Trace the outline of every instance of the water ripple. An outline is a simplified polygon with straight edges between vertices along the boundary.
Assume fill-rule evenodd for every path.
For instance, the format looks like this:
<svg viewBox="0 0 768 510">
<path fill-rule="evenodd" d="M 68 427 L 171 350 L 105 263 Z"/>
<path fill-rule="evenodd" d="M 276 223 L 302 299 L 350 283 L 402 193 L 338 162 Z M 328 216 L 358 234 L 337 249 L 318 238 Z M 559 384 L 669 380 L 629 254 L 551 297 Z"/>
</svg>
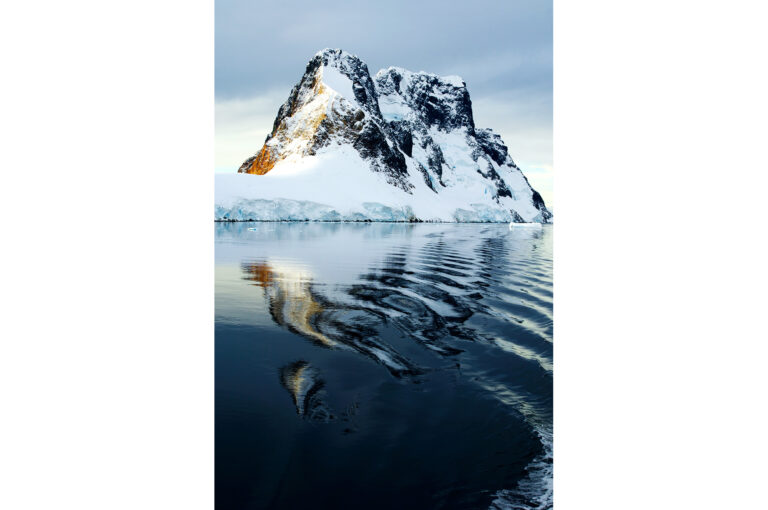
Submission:
<svg viewBox="0 0 768 510">
<path fill-rule="evenodd" d="M 276 228 L 258 224 L 251 233 L 227 224 L 217 227 L 217 261 L 229 257 L 238 261 L 242 280 L 258 290 L 273 323 L 323 350 L 352 352 L 385 369 L 397 381 L 415 380 L 431 372 L 460 366 L 462 376 L 523 420 L 540 440 L 522 478 L 512 487 L 494 487 L 492 508 L 551 508 L 551 379 L 553 371 L 551 237 L 549 229 L 510 232 L 490 226 L 472 230 L 443 227 L 417 229 L 389 228 L 373 237 L 369 228 L 335 226 L 322 233 L 319 228 Z M 280 383 L 291 396 L 298 415 L 309 421 L 328 423 L 336 417 L 326 401 L 326 385 L 317 368 L 303 359 L 280 367 Z M 247 299 L 233 290 L 231 295 L 217 292 L 217 303 L 222 298 L 227 310 L 241 310 L 230 302 Z M 343 234 L 366 240 L 364 245 L 336 238 Z M 216 317 L 223 322 L 248 322 L 248 317 Z M 392 328 L 399 333 L 401 341 L 383 334 Z M 253 256 L 254 245 L 263 255 Z"/>
</svg>

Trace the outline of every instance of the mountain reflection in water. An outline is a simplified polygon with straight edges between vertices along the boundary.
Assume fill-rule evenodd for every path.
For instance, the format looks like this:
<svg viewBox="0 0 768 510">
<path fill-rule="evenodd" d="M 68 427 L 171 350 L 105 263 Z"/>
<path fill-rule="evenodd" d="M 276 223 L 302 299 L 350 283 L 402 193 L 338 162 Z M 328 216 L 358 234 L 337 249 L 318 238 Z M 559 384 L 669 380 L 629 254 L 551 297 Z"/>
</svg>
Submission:
<svg viewBox="0 0 768 510">
<path fill-rule="evenodd" d="M 318 421 L 327 421 L 334 418 L 325 406 L 322 400 L 323 389 L 324 383 L 316 370 L 305 361 L 301 360 L 284 367 L 280 371 L 280 379 L 282 384 L 292 396 L 298 415 L 305 418 Z"/>
<path fill-rule="evenodd" d="M 506 225 L 449 225 L 257 223 L 216 225 L 217 508 L 365 507 L 370 508 L 551 508 L 552 441 L 552 340 L 551 227 L 509 230 Z"/>
<path fill-rule="evenodd" d="M 269 310 L 276 323 L 323 345 L 332 348 L 338 344 L 318 331 L 313 324 L 315 319 L 322 312 L 322 307 L 313 297 L 310 291 L 308 275 L 299 271 L 288 268 L 274 268 L 265 262 L 256 263 L 252 262 L 242 264 L 247 280 L 254 281 L 256 285 L 263 288 L 269 299 Z"/>
</svg>

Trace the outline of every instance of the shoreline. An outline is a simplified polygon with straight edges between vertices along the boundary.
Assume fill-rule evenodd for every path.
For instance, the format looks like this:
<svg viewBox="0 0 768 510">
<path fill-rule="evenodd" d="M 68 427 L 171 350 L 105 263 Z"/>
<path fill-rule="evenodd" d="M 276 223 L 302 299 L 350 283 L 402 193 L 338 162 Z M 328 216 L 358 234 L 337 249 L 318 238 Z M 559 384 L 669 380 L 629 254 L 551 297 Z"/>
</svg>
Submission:
<svg viewBox="0 0 768 510">
<path fill-rule="evenodd" d="M 523 222 L 511 222 L 471 221 L 467 222 L 447 221 L 413 220 L 392 221 L 384 220 L 311 220 L 259 220 L 253 219 L 245 220 L 223 219 L 215 219 L 213 223 L 335 223 L 346 223 L 350 224 L 371 223 L 402 224 L 477 224 L 500 225 L 553 225 L 553 223 Z"/>
</svg>

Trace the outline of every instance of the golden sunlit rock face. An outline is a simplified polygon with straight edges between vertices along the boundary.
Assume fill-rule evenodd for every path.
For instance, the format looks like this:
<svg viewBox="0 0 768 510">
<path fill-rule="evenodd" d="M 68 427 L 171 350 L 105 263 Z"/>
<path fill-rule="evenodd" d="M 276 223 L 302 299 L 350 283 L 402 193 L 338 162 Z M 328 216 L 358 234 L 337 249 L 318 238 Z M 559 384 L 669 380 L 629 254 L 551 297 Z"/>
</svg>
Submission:
<svg viewBox="0 0 768 510">
<path fill-rule="evenodd" d="M 274 166 L 276 162 L 276 158 L 272 156 L 272 151 L 265 145 L 258 154 L 256 158 L 244 172 L 250 174 L 263 175 L 270 171 Z"/>
<path fill-rule="evenodd" d="M 275 126 L 261 150 L 255 155 L 245 161 L 237 172 L 258 175 L 264 175 L 271 171 L 278 162 L 292 155 L 306 156 L 313 155 L 317 132 L 323 122 L 327 117 L 337 96 L 322 83 L 322 67 L 320 67 L 309 86 L 300 95 L 290 98 L 284 107 L 291 115 L 284 116 Z"/>
<path fill-rule="evenodd" d="M 334 145 L 352 147 L 366 163 L 363 167 L 384 175 L 386 182 L 410 194 L 414 188 L 404 154 L 411 155 L 410 138 L 405 134 L 405 153 L 401 151 L 400 144 L 391 132 L 394 128 L 382 116 L 374 83 L 365 64 L 356 57 L 340 50 L 325 49 L 314 56 L 309 62 L 300 82 L 292 89 L 288 98 L 280 107 L 271 132 L 260 149 L 242 163 L 237 172 L 262 176 L 272 172 L 289 174 L 307 158 L 315 156 Z M 428 186 L 433 182 L 425 177 Z"/>
</svg>

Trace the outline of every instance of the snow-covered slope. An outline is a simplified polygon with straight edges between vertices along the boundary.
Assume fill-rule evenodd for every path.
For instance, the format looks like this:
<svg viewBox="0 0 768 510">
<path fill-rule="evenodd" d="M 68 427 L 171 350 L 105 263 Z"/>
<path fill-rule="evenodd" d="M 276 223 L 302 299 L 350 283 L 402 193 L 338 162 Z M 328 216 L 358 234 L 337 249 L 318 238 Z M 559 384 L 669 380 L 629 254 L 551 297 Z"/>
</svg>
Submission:
<svg viewBox="0 0 768 510">
<path fill-rule="evenodd" d="M 245 161 L 237 173 L 216 175 L 216 220 L 433 221 L 550 222 L 551 214 L 510 156 L 500 137 L 488 129 L 475 129 L 469 93 L 460 77 L 441 77 L 423 72 L 415 73 L 394 67 L 381 71 L 372 79 L 364 62 L 342 50 L 325 49 L 311 59 L 302 78 L 278 112 L 272 131 L 261 150 Z"/>
</svg>

